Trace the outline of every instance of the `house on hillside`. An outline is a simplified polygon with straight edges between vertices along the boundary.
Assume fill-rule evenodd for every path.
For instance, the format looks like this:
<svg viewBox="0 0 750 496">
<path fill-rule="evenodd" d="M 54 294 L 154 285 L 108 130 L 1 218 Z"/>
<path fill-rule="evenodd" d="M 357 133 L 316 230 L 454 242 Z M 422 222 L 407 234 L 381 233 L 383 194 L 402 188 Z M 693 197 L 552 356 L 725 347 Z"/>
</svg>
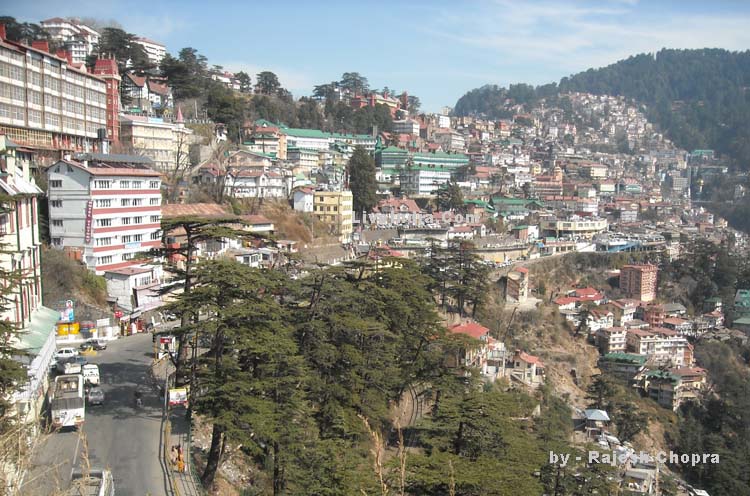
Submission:
<svg viewBox="0 0 750 496">
<path fill-rule="evenodd" d="M 472 342 L 458 349 L 455 354 L 446 357 L 448 367 L 467 369 L 475 368 L 480 370 L 483 375 L 487 375 L 487 362 L 489 354 L 489 348 L 490 330 L 487 328 L 473 321 L 467 321 L 467 322 L 449 327 L 449 331 L 453 334 L 467 336 L 474 339 Z"/>
<path fill-rule="evenodd" d="M 543 362 L 536 356 L 528 354 L 520 350 L 516 350 L 506 367 L 506 375 L 511 379 L 522 383 L 530 387 L 535 388 L 543 384 L 545 376 L 545 368 Z"/>
</svg>

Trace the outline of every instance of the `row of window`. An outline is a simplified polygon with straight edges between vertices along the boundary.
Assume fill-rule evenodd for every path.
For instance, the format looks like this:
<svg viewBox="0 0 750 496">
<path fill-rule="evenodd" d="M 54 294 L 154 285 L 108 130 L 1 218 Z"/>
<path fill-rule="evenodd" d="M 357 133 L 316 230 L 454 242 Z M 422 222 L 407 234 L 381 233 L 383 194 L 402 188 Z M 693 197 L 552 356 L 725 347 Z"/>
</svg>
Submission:
<svg viewBox="0 0 750 496">
<path fill-rule="evenodd" d="M 25 89 L 23 87 L 11 85 L 6 83 L 0 83 L 0 97 L 21 101 L 25 101 L 26 97 Z"/>
<path fill-rule="evenodd" d="M 137 198 L 135 199 L 121 199 L 120 206 L 138 206 L 142 205 L 143 199 L 141 198 Z M 111 199 L 96 199 L 95 202 L 95 207 L 100 208 L 107 208 L 112 207 L 112 203 L 113 203 Z M 158 198 L 149 198 L 149 205 L 153 206 L 160 205 L 162 199 Z"/>
<path fill-rule="evenodd" d="M 19 106 L 4 104 L 0 103 L 0 118 L 17 120 L 22 121 L 25 119 L 25 108 Z"/>
<path fill-rule="evenodd" d="M 144 181 L 120 180 L 118 186 L 118 181 L 112 180 L 95 180 L 94 185 L 96 189 L 140 189 L 144 187 Z M 152 180 L 147 183 L 149 189 L 159 189 L 160 185 L 159 181 Z"/>
<path fill-rule="evenodd" d="M 132 217 L 125 217 L 121 218 L 120 224 L 123 225 L 140 224 L 144 223 L 144 216 L 136 216 Z M 113 219 L 111 218 L 96 219 L 96 227 L 111 227 L 113 224 Z M 162 218 L 158 215 L 151 215 L 149 219 L 150 223 L 159 223 Z"/>
</svg>

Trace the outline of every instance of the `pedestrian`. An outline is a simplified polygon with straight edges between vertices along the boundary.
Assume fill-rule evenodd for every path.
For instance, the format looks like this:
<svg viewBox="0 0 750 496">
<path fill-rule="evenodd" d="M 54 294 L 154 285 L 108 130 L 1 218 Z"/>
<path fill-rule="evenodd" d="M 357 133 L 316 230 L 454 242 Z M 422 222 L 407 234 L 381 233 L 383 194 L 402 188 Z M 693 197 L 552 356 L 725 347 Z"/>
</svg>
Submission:
<svg viewBox="0 0 750 496">
<path fill-rule="evenodd" d="M 171 466 L 175 466 L 177 461 L 178 455 L 177 449 L 175 445 L 172 445 L 171 449 L 170 450 L 170 460 Z"/>
<path fill-rule="evenodd" d="M 185 471 L 185 463 L 181 447 L 178 445 L 177 469 L 179 473 L 184 473 Z"/>
</svg>

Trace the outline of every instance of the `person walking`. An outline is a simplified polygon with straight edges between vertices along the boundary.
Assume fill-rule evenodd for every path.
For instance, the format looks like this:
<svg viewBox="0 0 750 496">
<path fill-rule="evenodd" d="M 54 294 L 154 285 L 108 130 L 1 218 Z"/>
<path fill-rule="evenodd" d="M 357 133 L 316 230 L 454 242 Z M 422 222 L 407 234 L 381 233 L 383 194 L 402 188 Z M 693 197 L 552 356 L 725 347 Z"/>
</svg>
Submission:
<svg viewBox="0 0 750 496">
<path fill-rule="evenodd" d="M 178 454 L 177 449 L 175 445 L 172 445 L 170 451 L 170 463 L 172 467 L 175 467 L 177 462 Z"/>
<path fill-rule="evenodd" d="M 177 445 L 177 468 L 178 472 L 183 473 L 185 472 L 185 463 L 183 455 L 183 453 L 181 445 Z"/>
</svg>

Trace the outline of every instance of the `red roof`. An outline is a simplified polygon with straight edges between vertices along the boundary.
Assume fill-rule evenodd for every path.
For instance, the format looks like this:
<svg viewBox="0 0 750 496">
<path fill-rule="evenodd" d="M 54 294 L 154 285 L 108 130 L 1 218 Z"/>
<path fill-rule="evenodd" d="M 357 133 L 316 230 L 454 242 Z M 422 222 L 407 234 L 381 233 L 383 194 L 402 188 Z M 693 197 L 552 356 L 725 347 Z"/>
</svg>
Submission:
<svg viewBox="0 0 750 496">
<path fill-rule="evenodd" d="M 98 164 L 95 162 L 90 162 L 88 166 L 85 166 L 81 163 L 71 160 L 66 160 L 64 159 L 60 161 L 78 168 L 96 176 L 132 176 L 155 177 L 160 177 L 161 173 L 155 171 L 147 168 L 121 167 L 111 167 Z"/>
<path fill-rule="evenodd" d="M 514 358 L 516 358 L 527 363 L 535 364 L 539 367 L 544 368 L 543 362 L 537 357 L 526 353 L 522 351 L 516 351 Z"/>
<path fill-rule="evenodd" d="M 143 87 L 146 83 L 146 77 L 144 76 L 138 76 L 132 73 L 126 73 L 126 75 L 135 85 L 139 87 Z"/>
<path fill-rule="evenodd" d="M 153 81 L 149 80 L 148 83 L 148 88 L 150 92 L 165 96 L 167 96 L 170 90 L 168 86 L 164 84 L 157 83 Z"/>
<path fill-rule="evenodd" d="M 573 297 L 560 297 L 553 300 L 554 303 L 559 306 L 563 306 L 567 305 L 571 303 L 575 303 L 579 300 L 578 299 Z"/>
<path fill-rule="evenodd" d="M 487 328 L 475 322 L 466 322 L 468 323 L 453 325 L 455 326 L 450 327 L 450 331 L 454 333 L 458 333 L 468 335 L 474 338 L 478 339 L 489 334 L 490 330 Z"/>
</svg>

